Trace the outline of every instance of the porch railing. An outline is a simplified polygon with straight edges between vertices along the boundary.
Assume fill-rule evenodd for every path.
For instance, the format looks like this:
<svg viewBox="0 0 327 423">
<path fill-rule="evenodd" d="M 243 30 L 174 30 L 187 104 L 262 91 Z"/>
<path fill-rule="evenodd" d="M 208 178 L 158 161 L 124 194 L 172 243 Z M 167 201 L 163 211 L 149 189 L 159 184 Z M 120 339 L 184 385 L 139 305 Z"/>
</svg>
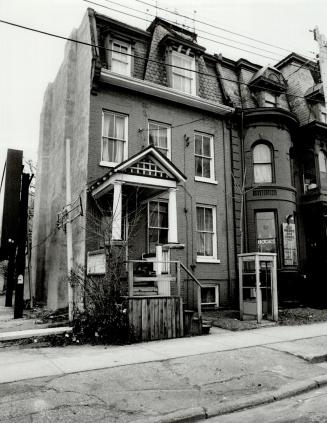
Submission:
<svg viewBox="0 0 327 423">
<path fill-rule="evenodd" d="M 176 295 L 180 297 L 182 293 L 181 286 L 181 269 L 183 270 L 196 286 L 196 306 L 199 318 L 201 318 L 202 314 L 202 310 L 201 291 L 202 285 L 192 272 L 180 261 L 162 261 L 164 262 L 155 261 L 150 263 L 156 264 L 160 264 L 165 265 L 169 264 L 170 273 L 166 274 L 142 275 L 135 275 L 134 268 L 135 264 L 149 264 L 150 262 L 146 260 L 128 260 L 128 296 L 133 298 L 134 290 L 134 282 L 152 282 L 168 281 L 171 283 L 175 283 L 176 289 Z M 172 273 L 173 267 L 175 268 L 174 276 Z"/>
</svg>

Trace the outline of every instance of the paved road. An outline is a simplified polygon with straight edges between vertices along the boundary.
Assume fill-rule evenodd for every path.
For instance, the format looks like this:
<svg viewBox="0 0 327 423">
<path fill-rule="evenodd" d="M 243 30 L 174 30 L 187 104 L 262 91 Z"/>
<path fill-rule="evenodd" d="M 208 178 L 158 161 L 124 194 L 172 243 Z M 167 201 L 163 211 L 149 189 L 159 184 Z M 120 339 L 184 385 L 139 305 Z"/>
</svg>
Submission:
<svg viewBox="0 0 327 423">
<path fill-rule="evenodd" d="M 327 387 L 324 388 L 315 390 L 307 393 L 270 404 L 239 412 L 206 420 L 209 423 L 272 423 L 327 423 Z"/>
</svg>

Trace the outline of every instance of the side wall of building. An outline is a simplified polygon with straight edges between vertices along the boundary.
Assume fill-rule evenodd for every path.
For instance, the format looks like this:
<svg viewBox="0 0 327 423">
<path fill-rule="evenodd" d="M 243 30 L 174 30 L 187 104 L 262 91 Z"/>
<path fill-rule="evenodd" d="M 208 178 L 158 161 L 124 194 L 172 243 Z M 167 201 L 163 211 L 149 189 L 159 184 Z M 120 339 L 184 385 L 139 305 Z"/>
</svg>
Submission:
<svg viewBox="0 0 327 423">
<path fill-rule="evenodd" d="M 80 195 L 85 208 L 85 194 L 86 183 L 89 113 L 90 80 L 91 70 L 91 48 L 77 43 L 67 42 L 63 62 L 55 80 L 48 88 L 45 94 L 43 109 L 41 114 L 40 135 L 38 158 L 38 167 L 32 248 L 32 277 L 36 301 L 45 301 L 50 309 L 67 306 L 67 284 L 65 280 L 67 272 L 66 249 L 66 238 L 63 230 L 58 230 L 56 226 L 57 215 L 66 206 L 66 196 L 65 141 L 68 137 L 71 141 L 71 175 L 72 201 L 78 200 Z M 83 265 L 85 257 L 84 222 L 84 217 L 78 217 L 73 224 L 73 231 L 74 263 Z M 81 41 L 90 42 L 90 32 L 88 15 L 86 15 L 79 29 L 72 33 L 71 37 Z"/>
</svg>

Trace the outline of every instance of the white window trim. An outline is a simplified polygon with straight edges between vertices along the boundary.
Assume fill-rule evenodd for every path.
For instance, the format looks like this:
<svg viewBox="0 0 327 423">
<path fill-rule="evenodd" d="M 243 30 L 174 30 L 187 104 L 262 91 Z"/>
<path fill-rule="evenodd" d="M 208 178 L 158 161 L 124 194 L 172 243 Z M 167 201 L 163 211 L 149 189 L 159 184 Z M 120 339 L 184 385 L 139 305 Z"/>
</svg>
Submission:
<svg viewBox="0 0 327 423">
<path fill-rule="evenodd" d="M 168 232 L 169 230 L 169 221 L 168 204 L 168 200 L 159 198 L 161 199 L 159 199 L 149 200 L 147 204 L 147 243 L 147 250 L 149 253 L 150 247 L 150 238 L 149 240 L 150 229 L 167 229 Z M 152 202 L 159 203 L 163 203 L 167 204 L 167 212 L 168 224 L 167 228 L 163 227 L 157 227 L 151 226 L 150 228 L 150 203 Z"/>
<path fill-rule="evenodd" d="M 187 55 L 173 50 L 171 53 L 172 56 L 171 61 L 172 66 L 171 69 L 171 84 L 173 89 L 179 92 L 185 92 L 186 94 L 192 95 L 196 96 L 196 76 L 195 69 L 196 71 L 195 61 L 195 57 L 192 57 Z M 191 59 L 191 66 L 189 70 L 190 70 L 192 75 L 191 84 L 191 92 L 187 94 L 185 91 L 179 90 L 173 87 L 173 80 L 174 76 L 173 75 L 174 73 L 173 56 L 185 58 L 186 57 L 190 59 Z"/>
<path fill-rule="evenodd" d="M 201 305 L 206 306 L 214 306 L 218 308 L 219 306 L 219 302 L 220 298 L 219 297 L 219 287 L 218 283 L 217 285 L 203 284 L 203 283 L 201 284 L 203 288 L 214 288 L 215 290 L 215 302 L 205 303 L 202 302 L 202 299 L 201 301 Z"/>
<path fill-rule="evenodd" d="M 148 145 L 150 145 L 149 141 L 150 131 L 150 123 L 156 124 L 167 128 L 167 149 L 168 151 L 167 158 L 171 160 L 171 125 L 163 123 L 158 121 L 152 120 L 148 120 L 148 135 L 147 139 L 148 141 Z M 159 150 L 161 149 L 159 148 L 158 148 Z M 155 145 L 154 147 L 156 147 Z"/>
<path fill-rule="evenodd" d="M 111 63 L 110 65 L 112 70 L 112 60 L 113 62 L 112 53 L 114 52 L 113 49 L 113 44 L 116 43 L 127 48 L 127 56 L 126 54 L 127 60 L 127 64 L 128 72 L 126 73 L 114 72 L 116 71 L 111 70 L 113 73 L 120 74 L 128 76 L 131 76 L 132 74 L 131 63 L 131 44 L 128 43 L 120 40 L 116 38 L 112 38 L 114 39 L 111 39 L 111 51 L 112 49 L 111 56 Z"/>
<path fill-rule="evenodd" d="M 123 114 L 118 112 L 106 110 L 102 110 L 102 117 L 101 138 L 101 155 L 100 166 L 107 167 L 114 167 L 118 165 L 120 163 L 105 161 L 102 160 L 103 154 L 103 135 L 104 121 L 104 117 L 106 113 L 111 113 L 125 118 L 125 132 L 126 136 L 125 137 L 126 139 L 124 145 L 123 157 L 123 161 L 127 160 L 128 156 L 128 115 Z"/>
<path fill-rule="evenodd" d="M 199 182 L 203 182 L 207 183 L 218 184 L 218 183 L 215 177 L 215 157 L 214 146 L 213 137 L 212 135 L 195 131 L 194 134 L 194 158 L 197 156 L 195 152 L 195 136 L 198 135 L 203 135 L 209 137 L 210 137 L 210 150 L 211 154 L 210 167 L 210 178 L 207 178 L 195 175 L 194 179 Z"/>
<path fill-rule="evenodd" d="M 217 228 L 216 221 L 217 211 L 217 207 L 215 206 L 203 204 L 196 204 L 196 208 L 199 207 L 209 208 L 212 209 L 213 216 L 213 236 L 212 240 L 213 244 L 213 255 L 211 256 L 201 256 L 197 255 L 196 260 L 197 262 L 202 263 L 220 263 L 220 259 L 217 258 Z M 198 232 L 196 227 L 196 233 Z M 197 220 L 197 215 L 196 218 Z"/>
</svg>

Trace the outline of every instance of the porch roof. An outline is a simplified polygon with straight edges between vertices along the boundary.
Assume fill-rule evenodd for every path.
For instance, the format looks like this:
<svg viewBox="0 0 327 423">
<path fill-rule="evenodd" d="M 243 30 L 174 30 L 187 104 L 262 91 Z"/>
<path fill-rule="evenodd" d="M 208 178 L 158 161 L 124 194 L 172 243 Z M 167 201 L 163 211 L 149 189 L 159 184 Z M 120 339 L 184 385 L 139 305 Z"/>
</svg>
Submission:
<svg viewBox="0 0 327 423">
<path fill-rule="evenodd" d="M 132 156 L 115 167 L 110 169 L 106 174 L 97 180 L 89 187 L 89 191 L 94 197 L 102 194 L 110 189 L 114 182 L 119 181 L 131 185 L 135 185 L 168 188 L 176 187 L 177 184 L 185 181 L 186 177 L 170 160 L 157 149 L 151 145 Z"/>
</svg>

